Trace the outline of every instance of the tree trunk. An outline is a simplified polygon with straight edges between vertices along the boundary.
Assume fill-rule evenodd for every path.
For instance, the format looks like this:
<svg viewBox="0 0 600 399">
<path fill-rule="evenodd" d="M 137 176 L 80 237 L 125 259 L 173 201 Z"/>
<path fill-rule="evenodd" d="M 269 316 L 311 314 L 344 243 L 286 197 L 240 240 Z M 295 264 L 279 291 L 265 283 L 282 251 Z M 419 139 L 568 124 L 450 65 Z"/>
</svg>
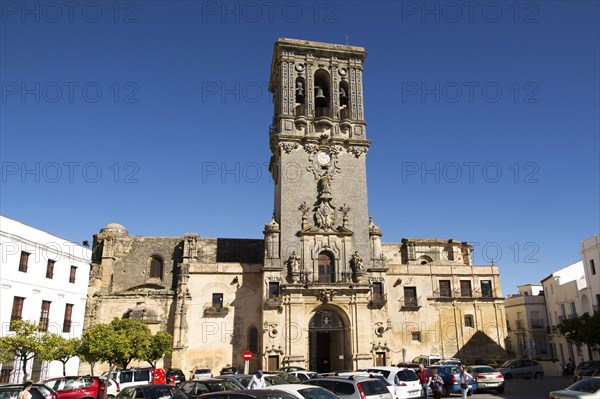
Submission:
<svg viewBox="0 0 600 399">
<path fill-rule="evenodd" d="M 21 356 L 22 369 L 23 373 L 23 378 L 22 382 L 24 383 L 28 380 L 27 367 L 28 360 L 27 355 L 23 355 L 25 356 Z"/>
<path fill-rule="evenodd" d="M 66 376 L 66 361 L 62 361 L 63 367 L 63 376 Z"/>
</svg>

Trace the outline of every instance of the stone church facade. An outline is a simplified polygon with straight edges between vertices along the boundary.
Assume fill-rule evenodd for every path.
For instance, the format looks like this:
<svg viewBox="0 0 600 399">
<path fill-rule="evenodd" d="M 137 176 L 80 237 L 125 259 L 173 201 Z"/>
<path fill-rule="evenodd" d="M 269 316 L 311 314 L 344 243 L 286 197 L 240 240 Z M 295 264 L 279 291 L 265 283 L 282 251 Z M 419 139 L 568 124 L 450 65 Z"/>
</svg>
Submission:
<svg viewBox="0 0 600 399">
<path fill-rule="evenodd" d="M 364 48 L 280 38 L 275 44 L 271 70 L 270 88 L 274 101 L 274 115 L 268 138 L 271 150 L 270 171 L 273 177 L 275 194 L 273 218 L 264 226 L 263 240 L 207 238 L 192 233 L 179 237 L 131 236 L 123 225 L 109 224 L 94 236 L 92 267 L 85 324 L 110 321 L 114 317 L 127 317 L 145 321 L 154 331 L 165 330 L 174 336 L 174 354 L 164 359 L 164 366 L 190 370 L 197 366 L 209 366 L 215 374 L 225 365 L 241 366 L 243 352 L 252 351 L 251 369 L 275 370 L 284 366 L 298 366 L 317 371 L 349 370 L 372 365 L 391 365 L 424 354 L 437 354 L 446 357 L 487 358 L 502 354 L 506 332 L 498 266 L 472 266 L 472 246 L 465 242 L 436 239 L 405 239 L 397 243 L 381 243 L 382 232 L 369 215 L 367 200 L 366 159 L 369 146 L 363 108 L 362 71 L 366 53 Z"/>
</svg>

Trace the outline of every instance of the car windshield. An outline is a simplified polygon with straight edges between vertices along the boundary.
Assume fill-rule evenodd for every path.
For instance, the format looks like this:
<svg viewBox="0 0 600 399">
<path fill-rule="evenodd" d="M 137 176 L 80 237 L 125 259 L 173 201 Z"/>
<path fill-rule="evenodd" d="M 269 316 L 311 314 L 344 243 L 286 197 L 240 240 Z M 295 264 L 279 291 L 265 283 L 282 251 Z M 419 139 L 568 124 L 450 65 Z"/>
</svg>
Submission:
<svg viewBox="0 0 600 399">
<path fill-rule="evenodd" d="M 600 391 L 600 379 L 596 378 L 588 378 L 579 381 L 576 383 L 566 388 L 566 390 L 573 391 L 583 392 L 588 393 L 595 393 Z"/>
<path fill-rule="evenodd" d="M 396 375 L 396 377 L 401 381 L 414 381 L 418 380 L 418 378 L 415 372 L 415 371 L 408 369 L 407 369 L 399 371 Z"/>
<path fill-rule="evenodd" d="M 510 366 L 512 362 L 513 361 L 507 361 L 503 363 L 500 367 L 501 368 L 506 368 Z"/>
<path fill-rule="evenodd" d="M 310 387 L 312 388 L 308 388 L 297 390 L 304 398 L 309 399 L 339 399 L 336 395 L 329 391 L 325 389 L 321 388 L 316 388 Z"/>
</svg>

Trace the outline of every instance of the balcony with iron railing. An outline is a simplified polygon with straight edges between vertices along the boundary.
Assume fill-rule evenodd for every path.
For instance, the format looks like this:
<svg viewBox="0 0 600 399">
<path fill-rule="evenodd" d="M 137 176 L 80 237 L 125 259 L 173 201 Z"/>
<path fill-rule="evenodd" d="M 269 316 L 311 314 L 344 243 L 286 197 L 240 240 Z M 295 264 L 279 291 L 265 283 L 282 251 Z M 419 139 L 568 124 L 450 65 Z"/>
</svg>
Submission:
<svg viewBox="0 0 600 399">
<path fill-rule="evenodd" d="M 545 328 L 543 319 L 530 319 L 529 321 L 530 329 L 543 329 Z"/>
<path fill-rule="evenodd" d="M 440 290 L 438 287 L 433 293 L 430 299 L 438 300 L 442 301 L 447 300 L 471 300 L 475 299 L 482 300 L 494 300 L 498 298 L 493 292 L 486 291 L 482 292 L 478 289 L 469 291 L 465 290 L 462 291 L 458 288 L 449 291 L 447 290 Z"/>
<path fill-rule="evenodd" d="M 411 296 L 407 296 L 409 297 L 402 297 L 399 299 L 400 305 L 400 311 L 418 311 L 421 307 L 420 300 L 420 296 L 419 298 Z"/>
<path fill-rule="evenodd" d="M 278 295 L 273 295 L 265 298 L 264 303 L 265 307 L 268 308 L 279 308 L 282 304 L 282 297 Z"/>
<path fill-rule="evenodd" d="M 558 334 L 558 329 L 556 325 L 552 325 L 554 326 L 550 326 L 546 327 L 546 333 L 549 334 Z"/>
<path fill-rule="evenodd" d="M 385 294 L 372 296 L 372 297 L 368 305 L 369 309 L 381 309 L 387 302 L 387 293 L 383 293 Z"/>
</svg>

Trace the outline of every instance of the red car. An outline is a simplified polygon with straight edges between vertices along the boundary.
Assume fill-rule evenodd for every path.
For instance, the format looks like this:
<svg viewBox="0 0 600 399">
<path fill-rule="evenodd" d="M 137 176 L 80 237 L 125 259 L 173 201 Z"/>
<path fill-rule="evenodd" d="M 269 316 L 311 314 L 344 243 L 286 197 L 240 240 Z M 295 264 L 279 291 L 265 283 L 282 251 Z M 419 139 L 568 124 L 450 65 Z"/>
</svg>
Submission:
<svg viewBox="0 0 600 399">
<path fill-rule="evenodd" d="M 58 399 L 102 399 L 105 388 L 104 382 L 97 377 L 89 376 L 68 376 L 66 377 L 58 377 L 45 380 L 43 383 L 58 393 Z"/>
</svg>

